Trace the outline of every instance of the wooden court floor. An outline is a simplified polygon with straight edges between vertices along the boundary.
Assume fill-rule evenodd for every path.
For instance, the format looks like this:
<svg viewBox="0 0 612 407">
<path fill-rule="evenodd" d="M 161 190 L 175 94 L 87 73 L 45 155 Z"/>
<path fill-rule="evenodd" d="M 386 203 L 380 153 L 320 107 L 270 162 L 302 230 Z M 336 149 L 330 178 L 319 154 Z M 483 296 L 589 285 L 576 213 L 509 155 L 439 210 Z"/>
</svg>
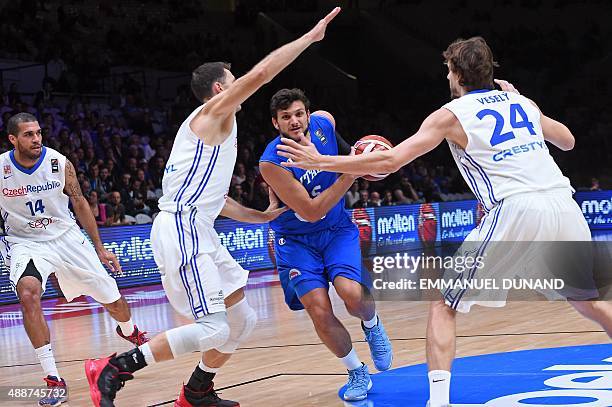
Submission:
<svg viewBox="0 0 612 407">
<path fill-rule="evenodd" d="M 259 323 L 253 335 L 217 375 L 216 385 L 223 397 L 240 401 L 242 406 L 342 406 L 336 391 L 346 380 L 345 371 L 339 361 L 320 343 L 305 312 L 292 312 L 285 306 L 280 286 L 249 289 L 247 298 L 259 314 Z M 458 357 L 507 351 L 609 342 L 608 337 L 593 323 L 582 318 L 565 302 L 514 302 L 501 309 L 474 308 L 470 314 L 458 317 Z M 91 406 L 83 365 L 85 358 L 105 356 L 115 351 L 126 351 L 131 347 L 114 333 L 115 325 L 107 312 L 49 321 L 53 346 L 60 373 L 68 382 L 71 400 L 62 406 Z M 173 361 L 154 365 L 143 370 L 118 393 L 116 406 L 171 406 L 183 381 L 187 380 L 198 360 L 197 353 Z M 427 302 L 378 302 L 378 310 L 393 344 L 395 354 L 394 367 L 425 362 L 424 341 L 427 316 Z M 42 385 L 42 372 L 23 327 L 19 326 L 0 329 L 0 386 L 17 385 Z M 172 309 L 168 303 L 133 308 L 133 320 L 152 335 L 185 322 Z M 334 295 L 334 304 L 337 314 L 349 329 L 360 357 L 373 369 L 358 321 L 348 315 L 338 298 Z"/>
</svg>

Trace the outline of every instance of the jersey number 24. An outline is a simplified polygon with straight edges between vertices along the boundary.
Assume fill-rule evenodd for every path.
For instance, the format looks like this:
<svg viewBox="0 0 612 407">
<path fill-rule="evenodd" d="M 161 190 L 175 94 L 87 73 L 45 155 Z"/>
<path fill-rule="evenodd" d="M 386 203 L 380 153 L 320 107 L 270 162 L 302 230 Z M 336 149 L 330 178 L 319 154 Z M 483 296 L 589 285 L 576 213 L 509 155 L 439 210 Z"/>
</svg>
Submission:
<svg viewBox="0 0 612 407">
<path fill-rule="evenodd" d="M 485 109 L 478 112 L 476 116 L 481 120 L 488 115 L 495 117 L 496 123 L 490 140 L 491 146 L 494 146 L 505 142 L 514 139 L 515 135 L 512 131 L 504 133 L 502 133 L 505 121 L 503 116 L 498 111 L 490 109 Z M 526 112 L 520 104 L 515 103 L 510 105 L 510 123 L 513 129 L 523 128 L 527 128 L 531 135 L 536 135 L 533 123 L 529 119 Z"/>
</svg>

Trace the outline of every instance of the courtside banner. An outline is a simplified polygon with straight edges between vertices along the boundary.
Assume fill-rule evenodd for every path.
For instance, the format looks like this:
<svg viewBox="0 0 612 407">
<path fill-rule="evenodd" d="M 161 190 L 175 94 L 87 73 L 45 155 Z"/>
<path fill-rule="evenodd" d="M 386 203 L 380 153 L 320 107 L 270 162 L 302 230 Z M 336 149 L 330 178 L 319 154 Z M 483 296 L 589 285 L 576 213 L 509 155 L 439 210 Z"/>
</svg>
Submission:
<svg viewBox="0 0 612 407">
<path fill-rule="evenodd" d="M 349 211 L 352 220 L 359 228 L 362 252 L 365 257 L 413 250 L 417 255 L 434 247 L 447 243 L 455 244 L 461 241 L 480 221 L 484 213 L 477 201 L 456 201 L 357 209 Z M 101 228 L 100 235 L 106 247 L 117 255 L 123 267 L 123 276 L 115 276 L 120 288 L 160 283 L 160 278 L 151 248 L 150 224 Z M 215 222 L 215 227 L 223 244 L 237 261 L 247 270 L 254 271 L 274 268 L 273 231 L 266 225 L 247 224 L 227 219 L 220 219 Z M 593 232 L 594 240 L 612 240 L 612 231 L 609 235 L 604 230 L 612 230 L 612 191 L 577 192 L 575 197 Z M 0 304 L 18 302 L 9 280 L 9 273 L 2 256 L 0 260 Z M 56 279 L 51 277 L 48 282 L 44 297 L 57 297 L 59 293 Z"/>
<path fill-rule="evenodd" d="M 604 191 L 599 191 L 577 192 L 574 197 L 581 209 L 589 226 L 592 230 L 601 229 L 612 229 L 612 190 L 608 190 Z"/>
</svg>

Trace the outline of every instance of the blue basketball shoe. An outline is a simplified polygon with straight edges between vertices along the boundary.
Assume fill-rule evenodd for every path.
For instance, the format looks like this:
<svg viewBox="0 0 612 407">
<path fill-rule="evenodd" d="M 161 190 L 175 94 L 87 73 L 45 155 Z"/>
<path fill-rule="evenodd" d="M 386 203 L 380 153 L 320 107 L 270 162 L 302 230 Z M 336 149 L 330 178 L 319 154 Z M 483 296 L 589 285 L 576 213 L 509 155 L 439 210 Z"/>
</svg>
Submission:
<svg viewBox="0 0 612 407">
<path fill-rule="evenodd" d="M 361 326 L 365 334 L 365 339 L 369 346 L 371 354 L 371 357 L 377 370 L 382 371 L 388 370 L 392 366 L 393 356 L 392 347 L 381 320 L 379 316 L 378 318 L 377 325 L 370 329 L 365 327 L 362 322 Z"/>
<path fill-rule="evenodd" d="M 372 382 L 366 365 L 362 363 L 362 366 L 356 369 L 348 371 L 349 378 L 344 395 L 344 400 L 351 401 L 356 401 L 365 399 L 367 396 L 367 392 L 372 388 Z"/>
</svg>

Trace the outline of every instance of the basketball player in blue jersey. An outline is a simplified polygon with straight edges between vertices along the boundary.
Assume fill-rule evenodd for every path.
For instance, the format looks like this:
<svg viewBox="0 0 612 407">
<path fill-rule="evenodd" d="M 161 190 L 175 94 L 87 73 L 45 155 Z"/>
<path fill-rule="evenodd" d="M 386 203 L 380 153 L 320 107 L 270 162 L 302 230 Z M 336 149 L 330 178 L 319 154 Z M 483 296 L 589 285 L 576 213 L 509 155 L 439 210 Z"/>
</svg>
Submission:
<svg viewBox="0 0 612 407">
<path fill-rule="evenodd" d="M 495 90 L 493 72 L 495 63 L 490 49 L 482 37 L 454 41 L 443 54 L 447 67 L 452 101 L 427 117 L 416 134 L 390 150 L 354 156 L 331 157 L 319 153 L 314 143 L 300 144 L 289 138 L 283 139 L 279 154 L 294 161 L 282 165 L 313 170 L 334 171 L 353 174 L 393 172 L 433 149 L 446 139 L 460 171 L 468 184 L 487 212 L 479 225 L 465 239 L 467 243 L 477 242 L 479 255 L 486 256 L 487 242 L 495 241 L 590 241 L 590 231 L 580 209 L 572 197 L 573 190 L 548 151 L 545 140 L 565 151 L 573 149 L 575 138 L 565 125 L 544 115 L 534 102 L 523 96 L 507 81 L 497 81 L 502 91 Z M 428 403 L 431 407 L 449 406 L 450 370 L 455 353 L 456 311 L 467 312 L 477 301 L 465 300 L 465 290 L 446 290 L 442 299 L 431 303 L 427 333 L 427 359 L 429 367 L 430 399 Z M 612 337 L 612 304 L 601 301 L 570 301 L 568 301 L 584 316 L 599 323 L 608 334 Z"/>
<path fill-rule="evenodd" d="M 280 165 L 287 160 L 276 153 L 282 136 L 297 140 L 309 140 L 322 155 L 351 154 L 351 148 L 335 131 L 335 118 L 326 111 L 309 112 L 310 102 L 300 89 L 282 89 L 273 96 L 270 103 L 272 122 L 280 135 L 270 142 L 260 158 L 260 170 L 266 182 L 290 209 L 269 224 L 275 232 L 275 258 L 286 301 L 292 310 L 306 309 L 321 340 L 345 365 L 350 376 L 344 396 L 345 400 L 364 400 L 372 385 L 366 365 L 361 362 L 354 349 L 348 332 L 334 314 L 328 293 L 330 281 L 350 314 L 361 320 L 366 339 L 370 347 L 372 358 L 378 370 L 388 370 L 392 363 L 392 348 L 381 321 L 376 314 L 374 301 L 368 289 L 367 273 L 362 273 L 359 231 L 344 208 L 344 196 L 355 180 L 355 176 L 315 170 L 304 171 L 298 168 L 287 168 Z"/>
<path fill-rule="evenodd" d="M 41 300 L 49 275 L 55 273 L 62 291 L 68 302 L 82 295 L 90 295 L 104 306 L 118 323 L 116 330 L 118 335 L 136 345 L 141 345 L 149 339 L 133 324 L 128 304 L 119 292 L 116 281 L 107 273 L 102 263 L 115 272 L 121 272 L 121 267 L 115 255 L 105 249 L 100 238 L 95 220 L 88 203 L 81 191 L 73 165 L 64 155 L 42 144 L 42 132 L 36 117 L 28 113 L 18 113 L 7 121 L 8 138 L 15 148 L 0 155 L 0 166 L 3 170 L 3 176 L 0 180 L 0 212 L 4 221 L 5 235 L 0 240 L 0 257 L 9 271 L 10 281 L 19 299 L 23 316 L 24 327 L 46 376 L 44 380 L 52 391 L 38 402 L 40 406 L 58 406 L 68 398 L 65 381 L 58 372 L 50 341 L 50 332 L 41 307 Z M 74 215 L 93 242 L 93 246 L 80 230 Z M 74 213 L 68 208 L 71 202 Z"/>
<path fill-rule="evenodd" d="M 220 215 L 244 222 L 263 223 L 272 220 L 286 210 L 278 207 L 274 195 L 270 194 L 270 207 L 264 212 L 246 208 L 227 197 L 237 154 L 237 128 L 235 115 L 243 102 L 293 61 L 310 45 L 323 39 L 327 26 L 340 11 L 337 7 L 311 30 L 298 39 L 274 51 L 236 81 L 227 64 L 216 62 L 204 64 L 193 71 L 191 85 L 193 93 L 203 104 L 195 109 L 182 124 L 177 133 L 162 182 L 163 195 L 159 201 L 160 212 L 152 225 L 151 240 L 155 259 L 160 271 L 166 295 L 176 311 L 194 322 L 156 335 L 149 344 L 119 355 L 86 362 L 85 367 L 90 386 L 90 393 L 95 406 L 111 406 L 117 392 L 134 372 L 152 364 L 194 352 L 201 352 L 202 358 L 175 402 L 175 406 L 236 407 L 238 402 L 220 399 L 216 394 L 212 380 L 217 371 L 254 329 L 258 317 L 243 295 L 249 274 L 231 256 L 214 229 L 214 220 Z"/>
</svg>

